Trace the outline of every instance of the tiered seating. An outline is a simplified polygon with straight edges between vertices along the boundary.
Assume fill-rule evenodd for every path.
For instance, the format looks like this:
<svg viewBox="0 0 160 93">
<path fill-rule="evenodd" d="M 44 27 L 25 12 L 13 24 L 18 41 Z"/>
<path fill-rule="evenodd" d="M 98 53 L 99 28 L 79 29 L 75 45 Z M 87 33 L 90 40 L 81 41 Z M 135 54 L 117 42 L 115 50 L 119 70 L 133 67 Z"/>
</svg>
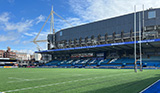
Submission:
<svg viewBox="0 0 160 93">
<path fill-rule="evenodd" d="M 60 61 L 60 66 L 71 66 L 72 64 L 70 63 L 74 60 L 65 60 L 61 62 Z"/>
<path fill-rule="evenodd" d="M 135 59 L 133 58 L 127 58 L 122 61 L 124 63 L 134 63 L 135 61 Z"/>
<path fill-rule="evenodd" d="M 160 56 L 152 56 L 148 58 L 146 57 L 143 58 L 143 61 L 152 61 L 150 60 L 156 61 L 160 61 Z"/>
<path fill-rule="evenodd" d="M 74 65 L 79 63 L 83 60 L 78 59 L 78 60 L 73 61 L 72 64 Z"/>
<path fill-rule="evenodd" d="M 87 65 L 88 66 L 97 66 L 98 64 L 101 60 L 100 60 L 93 59 L 89 61 Z"/>
<path fill-rule="evenodd" d="M 74 65 L 75 66 L 80 67 L 84 65 L 80 63 L 84 61 L 82 60 L 77 60 Z"/>
<path fill-rule="evenodd" d="M 110 67 L 114 66 L 112 67 L 116 66 L 114 67 L 119 66 L 134 66 L 134 62 L 135 62 L 134 58 L 124 57 L 122 58 L 106 59 L 79 59 L 73 60 L 73 59 L 58 61 L 60 60 L 54 60 L 45 64 L 45 66 L 66 66 L 64 67 L 69 66 L 81 67 L 90 66 L 112 66 Z M 143 65 L 144 66 L 149 66 L 160 67 L 160 56 L 154 56 L 149 58 L 145 57 L 142 59 Z M 137 65 L 139 65 L 139 59 L 137 62 Z"/>
<path fill-rule="evenodd" d="M 109 61 L 108 60 L 109 64 L 102 64 L 100 65 L 107 66 L 118 66 L 131 65 L 133 66 L 134 64 L 134 59 L 132 58 L 117 58 L 119 59 L 115 58 L 116 59 L 113 59 Z"/>
<path fill-rule="evenodd" d="M 133 58 L 124 58 L 123 62 L 122 60 L 123 65 L 128 66 L 134 66 L 135 65 L 134 62 L 135 64 L 135 59 Z M 137 60 L 137 66 L 139 66 L 139 62 Z"/>
<path fill-rule="evenodd" d="M 97 64 L 100 65 L 104 65 L 104 66 L 112 59 L 104 59 L 106 60 L 102 60 Z"/>
<path fill-rule="evenodd" d="M 69 64 L 73 64 L 71 63 L 75 60 L 70 60 L 66 63 Z"/>
<path fill-rule="evenodd" d="M 115 58 L 116 59 L 112 59 L 108 62 L 109 63 L 102 66 L 122 66 L 122 60 L 123 60 L 125 59 L 121 59 Z"/>
<path fill-rule="evenodd" d="M 116 60 L 111 63 L 134 63 L 134 58 L 120 58 Z"/>
<path fill-rule="evenodd" d="M 90 61 L 90 59 L 86 59 L 84 60 L 83 60 L 77 64 L 85 64 Z"/>
<path fill-rule="evenodd" d="M 52 60 L 54 61 L 51 61 L 45 64 L 47 66 L 57 66 L 60 61 L 56 60 Z"/>
<path fill-rule="evenodd" d="M 85 66 L 86 64 L 89 60 L 90 59 L 83 59 L 85 60 L 82 59 L 80 60 L 78 60 L 74 62 L 74 66 L 79 67 Z"/>
<path fill-rule="evenodd" d="M 149 58 L 143 58 L 143 60 L 142 61 L 144 66 L 151 66 L 160 67 L 160 56 L 152 56 Z"/>
</svg>

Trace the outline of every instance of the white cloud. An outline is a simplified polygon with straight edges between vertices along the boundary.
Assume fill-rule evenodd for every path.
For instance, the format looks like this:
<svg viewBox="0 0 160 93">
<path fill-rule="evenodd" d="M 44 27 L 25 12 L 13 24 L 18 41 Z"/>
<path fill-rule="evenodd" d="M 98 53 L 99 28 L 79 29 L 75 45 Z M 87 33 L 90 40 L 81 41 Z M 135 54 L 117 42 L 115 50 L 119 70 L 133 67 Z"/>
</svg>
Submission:
<svg viewBox="0 0 160 93">
<path fill-rule="evenodd" d="M 65 28 L 69 28 L 73 26 L 75 26 L 79 25 L 84 24 L 84 20 L 83 22 L 80 18 L 70 17 L 68 18 L 66 18 L 66 19 L 70 24 L 69 24 L 60 19 L 56 19 L 55 21 L 56 29 L 54 30 L 58 31 Z M 71 24 L 72 24 L 72 26 L 70 25 Z"/>
<path fill-rule="evenodd" d="M 33 20 L 26 20 L 25 22 L 21 22 L 15 23 L 8 22 L 4 23 L 5 25 L 5 26 L 4 30 L 8 31 L 12 31 L 15 30 L 19 32 L 23 32 L 29 30 L 31 26 L 32 28 L 33 24 Z"/>
<path fill-rule="evenodd" d="M 45 16 L 41 15 L 37 17 L 36 20 L 37 21 L 36 24 L 41 23 L 39 22 L 44 22 L 45 20 Z"/>
<path fill-rule="evenodd" d="M 155 8 L 159 7 L 158 3 L 160 3 L 160 1 L 156 1 L 154 2 L 151 0 L 146 0 L 142 1 L 136 0 L 69 0 L 69 4 L 71 8 L 70 10 L 76 15 L 79 17 L 73 17 L 65 18 L 66 20 L 74 26 L 80 25 L 91 22 L 100 20 L 105 19 L 122 15 L 135 12 L 134 11 L 134 5 L 137 5 L 137 11 L 138 11 L 142 10 L 142 6 L 143 4 L 145 5 L 145 9 L 147 9 L 151 7 Z M 58 30 L 66 28 L 71 27 L 71 26 L 67 24 L 67 23 L 60 19 L 55 19 L 55 28 L 57 32 Z"/>
<path fill-rule="evenodd" d="M 158 0 L 153 0 L 155 1 L 151 0 L 69 0 L 69 3 L 74 13 L 84 20 L 89 22 L 94 21 L 100 20 L 121 15 L 127 14 L 128 13 L 132 13 L 133 11 L 134 4 L 135 5 L 137 5 L 137 10 L 142 10 L 142 6 L 143 4 L 145 5 L 145 9 L 151 8 L 151 7 L 155 8 L 159 7 L 159 5 L 160 1 Z"/>
<path fill-rule="evenodd" d="M 16 38 L 17 37 L 5 35 L 0 35 L 0 42 L 9 41 L 15 40 Z"/>
<path fill-rule="evenodd" d="M 49 30 L 45 30 L 47 31 L 41 31 L 41 32 L 38 37 L 38 38 L 45 39 L 43 40 L 47 39 L 43 37 L 48 37 L 46 36 L 50 33 Z M 38 33 L 39 32 L 31 32 L 29 33 L 24 33 L 24 35 L 32 37 L 36 37 Z"/>
<path fill-rule="evenodd" d="M 7 20 L 11 19 L 9 17 L 9 13 L 7 12 L 5 12 L 1 14 L 0 17 L 0 23 L 7 22 L 9 21 Z"/>
<path fill-rule="evenodd" d="M 20 42 L 20 40 L 16 40 L 15 39 L 14 44 L 19 44 Z"/>
<path fill-rule="evenodd" d="M 9 21 L 10 17 L 8 16 L 11 15 L 7 12 L 0 14 L 0 20 L 1 28 L 2 28 L 6 31 L 14 31 L 23 32 L 29 30 L 31 26 L 32 28 L 33 25 L 33 20 L 28 20 L 22 21 L 15 23 Z"/>
<path fill-rule="evenodd" d="M 1 31 L 5 31 L 5 33 L 1 34 L 0 37 L 0 42 L 10 42 L 11 47 L 13 45 L 21 46 L 20 47 L 24 46 L 24 47 L 28 46 L 28 49 L 32 44 L 32 48 L 34 48 L 34 50 L 37 50 L 35 45 L 31 42 L 33 39 L 38 33 L 39 32 L 28 32 L 32 30 L 32 27 L 41 22 L 45 21 L 45 17 L 42 15 L 39 16 L 34 19 L 28 20 L 30 19 L 25 20 L 24 18 L 20 18 L 22 19 L 18 22 L 13 22 L 11 17 L 10 16 L 11 13 L 6 12 L 1 14 L 0 15 L 0 29 Z M 46 40 L 47 38 L 47 34 L 49 34 L 49 30 L 44 29 L 37 40 L 41 39 Z M 42 47 L 43 49 L 46 48 L 46 43 L 41 44 L 39 44 L 45 47 Z M 28 38 L 29 35 L 32 38 Z M 28 51 L 27 49 L 24 51 Z M 31 51 L 30 52 L 31 54 Z M 33 54 L 33 51 L 32 52 Z"/>
<path fill-rule="evenodd" d="M 71 17 L 65 18 L 68 21 L 74 26 L 83 24 L 89 22 L 91 22 L 104 19 L 113 17 L 126 14 L 128 13 L 132 13 L 134 11 L 133 9 L 134 5 L 137 5 L 137 10 L 142 10 L 142 6 L 140 5 L 144 4 L 145 5 L 145 9 L 147 9 L 151 7 L 155 8 L 159 7 L 160 0 L 117 0 L 69 0 L 69 3 L 71 7 L 71 10 L 77 17 L 71 15 Z M 35 25 L 33 24 L 38 24 L 45 21 L 46 17 L 42 15 L 39 16 L 34 19 L 28 20 L 30 19 L 26 20 L 23 18 L 18 22 L 12 22 L 10 17 L 10 13 L 6 12 L 1 14 L 0 15 L 0 30 L 6 30 L 7 33 L 13 32 L 19 32 L 20 34 L 19 36 L 15 35 L 14 36 L 10 34 L 2 35 L 0 35 L 0 42 L 3 41 L 15 41 L 12 43 L 16 43 L 16 44 L 20 43 L 23 45 L 28 46 L 28 49 L 20 50 L 22 51 L 33 53 L 37 46 L 32 44 L 31 43 L 30 40 L 36 36 L 38 32 L 27 32 Z M 67 23 L 60 19 L 55 19 L 55 29 L 58 30 L 69 27 L 71 26 L 67 24 Z M 44 29 L 37 40 L 41 39 L 42 40 L 48 39 L 47 38 L 47 33 L 48 35 L 50 31 Z M 17 41 L 18 40 L 27 36 L 28 36 L 32 37 L 28 40 L 27 39 L 23 40 Z M 46 43 L 40 44 L 42 43 L 38 44 L 43 47 L 41 48 L 46 48 Z M 31 48 L 31 45 L 35 49 L 29 49 L 30 48 Z M 13 2 L 16 0 L 7 0 Z"/>
<path fill-rule="evenodd" d="M 24 44 L 27 44 L 32 42 L 26 41 L 21 42 Z"/>
<path fill-rule="evenodd" d="M 24 35 L 29 36 L 34 36 L 36 34 L 32 33 L 24 33 Z"/>
</svg>

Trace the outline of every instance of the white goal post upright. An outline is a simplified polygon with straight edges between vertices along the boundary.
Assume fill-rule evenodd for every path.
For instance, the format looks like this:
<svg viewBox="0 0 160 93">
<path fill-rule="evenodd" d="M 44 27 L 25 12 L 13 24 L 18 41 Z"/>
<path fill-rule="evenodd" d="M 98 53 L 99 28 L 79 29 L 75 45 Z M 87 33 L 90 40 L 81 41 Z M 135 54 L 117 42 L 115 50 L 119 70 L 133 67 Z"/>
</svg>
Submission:
<svg viewBox="0 0 160 93">
<path fill-rule="evenodd" d="M 139 12 L 139 55 L 140 67 L 140 71 L 142 71 L 142 56 L 141 43 L 141 12 Z"/>
<path fill-rule="evenodd" d="M 135 72 L 137 72 L 137 67 L 136 60 L 137 62 L 136 53 L 136 4 L 134 7 L 134 55 L 135 59 L 134 68 Z"/>
<path fill-rule="evenodd" d="M 142 62 L 142 48 L 141 41 L 142 37 L 141 26 L 141 15 L 139 13 L 139 42 L 140 40 L 139 45 L 139 50 L 140 54 L 139 52 L 140 56 L 140 71 L 143 71 Z M 143 26 L 142 24 L 143 30 L 144 33 L 144 5 L 142 5 L 143 11 L 143 16 L 142 14 L 143 20 L 142 18 Z"/>
</svg>

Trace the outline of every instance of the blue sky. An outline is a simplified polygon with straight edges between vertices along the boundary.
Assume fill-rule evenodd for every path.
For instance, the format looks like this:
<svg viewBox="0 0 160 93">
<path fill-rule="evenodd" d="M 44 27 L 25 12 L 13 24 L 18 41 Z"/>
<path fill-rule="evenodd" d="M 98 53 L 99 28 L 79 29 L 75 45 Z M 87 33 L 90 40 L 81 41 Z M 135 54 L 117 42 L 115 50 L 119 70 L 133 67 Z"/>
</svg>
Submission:
<svg viewBox="0 0 160 93">
<path fill-rule="evenodd" d="M 56 0 L 54 3 L 53 0 L 0 0 L 0 20 L 1 18 L 0 25 L 0 49 L 6 49 L 8 45 L 9 46 L 14 50 L 32 50 L 32 51 L 36 50 L 36 46 L 29 41 L 32 41 L 35 36 L 39 31 L 43 24 L 45 20 L 49 14 L 51 10 L 51 6 L 53 5 L 57 13 L 65 18 L 71 16 L 69 15 L 73 15 L 71 11 L 69 11 L 69 5 L 66 1 L 65 3 L 66 0 Z M 50 27 L 49 21 L 43 30 L 42 34 L 41 35 L 44 40 L 49 31 Z M 45 47 L 46 44 L 42 44 L 42 47 L 46 48 Z M 60 29 L 61 27 L 57 28 Z M 55 17 L 55 18 L 59 19 L 56 17 Z"/>
<path fill-rule="evenodd" d="M 54 11 L 60 15 L 65 19 L 75 26 L 95 21 L 104 19 L 121 15 L 134 12 L 133 11 L 133 6 L 137 4 L 137 10 L 142 10 L 141 5 L 144 4 L 146 9 L 151 7 L 155 8 L 159 7 L 160 0 L 144 0 L 140 2 L 139 1 L 139 0 L 90 0 L 0 0 L 0 49 L 5 49 L 9 46 L 14 50 L 18 50 L 22 52 L 32 53 L 37 50 L 36 45 L 35 45 L 31 42 L 35 37 L 41 28 L 44 22 L 48 16 L 51 10 L 51 6 L 53 5 L 54 7 Z M 70 27 L 70 26 L 57 17 L 55 15 L 55 27 L 56 31 L 57 31 L 64 28 Z M 42 31 L 40 35 L 39 39 L 45 40 L 48 33 L 49 33 L 50 27 L 50 23 L 48 22 Z M 46 43 L 40 43 L 39 45 L 44 49 L 46 49 Z"/>
</svg>

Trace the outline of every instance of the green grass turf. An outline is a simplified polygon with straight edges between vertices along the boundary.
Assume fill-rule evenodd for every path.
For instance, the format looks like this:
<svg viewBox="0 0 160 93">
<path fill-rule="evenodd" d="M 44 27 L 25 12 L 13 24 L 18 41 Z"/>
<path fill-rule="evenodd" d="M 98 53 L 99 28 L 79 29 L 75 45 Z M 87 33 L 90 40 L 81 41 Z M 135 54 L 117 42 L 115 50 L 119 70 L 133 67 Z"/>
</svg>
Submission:
<svg viewBox="0 0 160 93">
<path fill-rule="evenodd" d="M 133 69 L 76 69 L 48 68 L 19 68 L 15 69 L 0 69 L 0 92 L 5 92 L 11 90 L 15 90 L 9 92 L 14 93 L 80 93 L 78 92 L 85 93 L 135 93 L 139 92 L 151 84 L 159 79 L 160 79 L 160 70 L 145 70 L 142 72 L 135 73 Z"/>
</svg>

